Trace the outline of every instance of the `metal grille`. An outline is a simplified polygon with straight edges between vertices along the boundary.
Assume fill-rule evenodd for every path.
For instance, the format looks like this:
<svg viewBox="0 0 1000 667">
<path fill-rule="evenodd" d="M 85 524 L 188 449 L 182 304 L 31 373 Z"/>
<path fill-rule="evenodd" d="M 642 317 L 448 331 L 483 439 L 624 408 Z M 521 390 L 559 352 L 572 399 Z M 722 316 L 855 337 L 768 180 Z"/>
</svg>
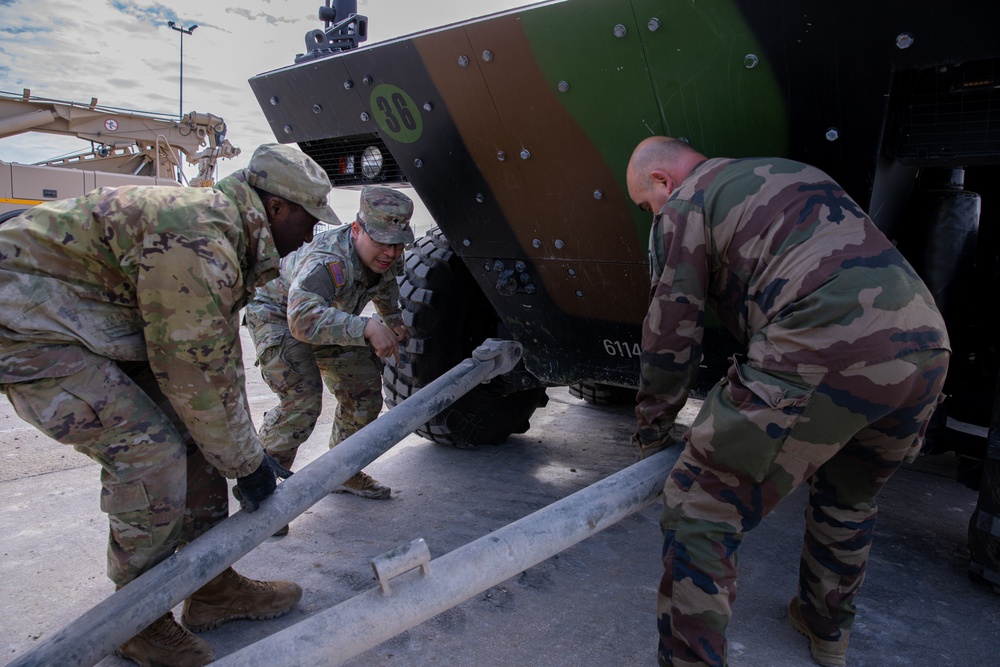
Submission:
<svg viewBox="0 0 1000 667">
<path fill-rule="evenodd" d="M 913 73 L 912 86 L 909 101 L 902 110 L 897 156 L 901 161 L 927 165 L 941 164 L 954 166 L 995 162 L 1000 156 L 1000 59 L 937 67 Z"/>
<path fill-rule="evenodd" d="M 396 186 L 408 183 L 407 179 L 384 143 L 376 133 L 301 142 L 299 147 L 311 157 L 325 170 L 334 186 L 358 189 L 362 186 L 372 184 Z"/>
</svg>

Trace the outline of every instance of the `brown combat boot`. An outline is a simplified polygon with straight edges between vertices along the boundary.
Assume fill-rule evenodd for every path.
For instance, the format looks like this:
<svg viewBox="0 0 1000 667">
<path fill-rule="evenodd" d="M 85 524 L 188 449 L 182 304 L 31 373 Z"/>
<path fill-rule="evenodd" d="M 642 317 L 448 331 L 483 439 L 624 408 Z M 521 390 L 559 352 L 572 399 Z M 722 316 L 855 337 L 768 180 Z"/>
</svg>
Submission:
<svg viewBox="0 0 1000 667">
<path fill-rule="evenodd" d="M 280 465 L 290 471 L 297 454 L 297 447 L 296 449 L 281 451 L 267 451 L 268 454 Z M 286 525 L 276 531 L 273 535 L 275 537 L 281 537 L 286 536 L 289 532 L 289 525 Z"/>
<path fill-rule="evenodd" d="M 282 615 L 290 610 L 301 598 L 302 590 L 297 584 L 287 581 L 262 582 L 246 578 L 235 572 L 230 566 L 184 601 L 182 619 L 187 628 L 195 632 L 210 630 L 230 620 L 243 619 L 268 619 Z"/>
<path fill-rule="evenodd" d="M 836 640 L 823 639 L 815 635 L 806 623 L 801 611 L 799 599 L 794 597 L 789 603 L 788 612 L 790 622 L 797 631 L 809 639 L 810 653 L 814 662 L 825 667 L 846 667 L 846 652 L 848 645 L 850 630 L 841 630 L 841 637 Z"/>
<path fill-rule="evenodd" d="M 176 622 L 171 611 L 161 617 L 116 650 L 118 656 L 131 660 L 143 667 L 199 667 L 209 664 L 214 658 L 214 652 L 209 644 Z"/>
<path fill-rule="evenodd" d="M 364 472 L 359 471 L 335 491 L 337 493 L 350 493 L 363 498 L 372 499 L 388 499 L 391 495 L 391 488 L 381 484 Z"/>
</svg>

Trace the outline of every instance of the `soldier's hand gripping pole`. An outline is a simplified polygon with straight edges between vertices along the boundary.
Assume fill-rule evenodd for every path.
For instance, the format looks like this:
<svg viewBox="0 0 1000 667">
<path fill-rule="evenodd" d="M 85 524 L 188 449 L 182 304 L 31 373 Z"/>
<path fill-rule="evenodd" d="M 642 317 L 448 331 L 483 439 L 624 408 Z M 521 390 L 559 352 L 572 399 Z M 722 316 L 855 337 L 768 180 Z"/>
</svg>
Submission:
<svg viewBox="0 0 1000 667">
<path fill-rule="evenodd" d="M 256 470 L 249 475 L 237 479 L 233 494 L 240 504 L 241 509 L 249 513 L 257 510 L 263 500 L 272 494 L 276 487 L 277 478 L 286 479 L 294 474 L 282 466 L 272 457 L 265 452 L 262 461 Z"/>
<path fill-rule="evenodd" d="M 489 339 L 473 352 L 473 358 L 467 359 L 297 472 L 262 502 L 256 512 L 239 511 L 121 589 L 11 663 L 11 667 L 59 665 L 63 667 L 93 665 L 190 595 L 358 472 L 420 426 L 485 380 L 512 370 L 521 355 L 521 345 L 515 342 Z"/>
</svg>

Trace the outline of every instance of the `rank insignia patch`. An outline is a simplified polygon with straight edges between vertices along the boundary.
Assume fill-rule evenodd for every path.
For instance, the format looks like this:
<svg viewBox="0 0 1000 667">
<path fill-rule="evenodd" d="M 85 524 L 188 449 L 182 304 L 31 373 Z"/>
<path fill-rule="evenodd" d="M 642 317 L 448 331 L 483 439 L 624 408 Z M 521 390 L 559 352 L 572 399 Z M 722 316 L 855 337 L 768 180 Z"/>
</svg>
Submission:
<svg viewBox="0 0 1000 667">
<path fill-rule="evenodd" d="M 336 286 L 340 287 L 345 284 L 346 280 L 343 270 L 339 262 L 329 262 L 327 266 Z"/>
</svg>

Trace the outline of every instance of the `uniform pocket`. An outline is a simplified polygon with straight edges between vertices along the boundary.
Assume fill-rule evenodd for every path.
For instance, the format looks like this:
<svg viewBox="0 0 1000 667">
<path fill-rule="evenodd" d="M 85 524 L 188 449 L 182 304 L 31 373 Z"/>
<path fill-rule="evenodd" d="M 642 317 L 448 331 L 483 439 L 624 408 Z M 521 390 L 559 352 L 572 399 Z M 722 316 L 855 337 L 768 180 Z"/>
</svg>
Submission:
<svg viewBox="0 0 1000 667">
<path fill-rule="evenodd" d="M 30 382 L 7 385 L 7 395 L 17 414 L 52 439 L 64 444 L 79 446 L 89 445 L 103 434 L 107 428 L 87 395 L 79 392 L 73 381 L 80 374 L 92 380 L 87 370 L 74 376 L 43 379 Z"/>
<path fill-rule="evenodd" d="M 108 514 L 111 529 L 115 536 L 115 542 L 127 552 L 139 548 L 151 546 L 153 542 L 148 495 L 141 479 L 129 482 L 119 483 L 106 483 L 102 490 L 100 504 L 102 510 Z"/>
<path fill-rule="evenodd" d="M 713 465 L 747 475 L 757 482 L 763 481 L 792 430 L 802 417 L 813 396 L 814 388 L 793 382 L 786 378 L 734 360 L 712 405 L 712 419 L 695 427 L 707 431 L 699 435 L 709 443 Z"/>
</svg>

